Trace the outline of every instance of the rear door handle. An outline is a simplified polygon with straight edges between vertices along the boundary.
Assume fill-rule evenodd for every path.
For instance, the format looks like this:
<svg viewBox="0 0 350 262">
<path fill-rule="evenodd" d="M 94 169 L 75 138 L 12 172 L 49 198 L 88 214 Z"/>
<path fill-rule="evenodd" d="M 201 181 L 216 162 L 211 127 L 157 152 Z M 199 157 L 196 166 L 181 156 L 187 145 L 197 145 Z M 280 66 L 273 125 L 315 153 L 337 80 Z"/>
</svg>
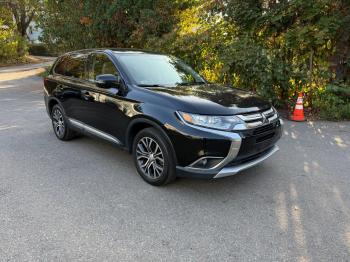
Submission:
<svg viewBox="0 0 350 262">
<path fill-rule="evenodd" d="M 82 90 L 81 93 L 82 98 L 87 101 L 94 101 L 94 97 L 90 92 L 86 90 Z"/>
</svg>

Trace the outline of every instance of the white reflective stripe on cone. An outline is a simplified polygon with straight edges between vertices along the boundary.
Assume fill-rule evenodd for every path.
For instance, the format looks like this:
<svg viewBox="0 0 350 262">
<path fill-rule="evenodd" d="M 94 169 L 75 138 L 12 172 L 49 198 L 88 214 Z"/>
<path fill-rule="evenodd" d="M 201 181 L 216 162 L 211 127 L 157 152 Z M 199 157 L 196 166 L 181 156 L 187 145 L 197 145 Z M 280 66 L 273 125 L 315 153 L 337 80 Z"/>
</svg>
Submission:
<svg viewBox="0 0 350 262">
<path fill-rule="evenodd" d="M 298 110 L 303 109 L 303 105 L 297 105 L 296 104 L 295 109 L 300 109 Z"/>
</svg>

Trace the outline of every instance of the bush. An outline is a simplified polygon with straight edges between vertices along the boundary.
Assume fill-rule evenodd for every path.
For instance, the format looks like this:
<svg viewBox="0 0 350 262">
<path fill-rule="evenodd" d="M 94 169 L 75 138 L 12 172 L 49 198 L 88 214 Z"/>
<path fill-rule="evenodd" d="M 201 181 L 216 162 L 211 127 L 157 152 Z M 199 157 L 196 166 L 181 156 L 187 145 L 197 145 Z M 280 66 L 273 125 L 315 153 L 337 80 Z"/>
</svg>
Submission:
<svg viewBox="0 0 350 262">
<path fill-rule="evenodd" d="M 49 56 L 50 54 L 50 53 L 46 45 L 41 43 L 39 44 L 30 44 L 29 47 L 29 54 L 33 55 L 42 56 Z"/>
<path fill-rule="evenodd" d="M 17 54 L 18 38 L 16 37 L 11 29 L 6 27 L 2 27 L 3 25 L 2 21 L 0 19 L 0 62 L 5 62 L 9 60 L 16 58 Z"/>
<path fill-rule="evenodd" d="M 324 91 L 320 93 L 313 106 L 319 111 L 319 117 L 330 120 L 350 120 L 350 86 L 343 85 L 339 85 L 331 84 L 333 85 L 328 85 Z"/>
<path fill-rule="evenodd" d="M 40 76 L 43 77 L 43 78 L 48 76 L 50 71 L 51 67 L 46 67 L 44 72 L 41 73 Z"/>
</svg>

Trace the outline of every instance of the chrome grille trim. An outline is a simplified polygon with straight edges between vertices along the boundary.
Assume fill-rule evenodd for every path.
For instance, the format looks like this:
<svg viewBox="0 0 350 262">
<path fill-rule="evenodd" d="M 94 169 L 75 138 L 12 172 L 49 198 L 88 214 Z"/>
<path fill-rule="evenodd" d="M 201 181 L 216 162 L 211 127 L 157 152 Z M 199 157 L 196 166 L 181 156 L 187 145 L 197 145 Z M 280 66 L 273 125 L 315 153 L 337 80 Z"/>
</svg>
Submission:
<svg viewBox="0 0 350 262">
<path fill-rule="evenodd" d="M 278 114 L 271 106 L 271 108 L 260 113 L 244 114 L 238 115 L 236 116 L 245 122 L 244 124 L 237 125 L 234 129 L 235 130 L 243 130 L 256 128 L 270 123 L 278 119 Z"/>
<path fill-rule="evenodd" d="M 273 121 L 278 118 L 277 114 L 272 115 L 274 116 L 268 118 L 268 119 L 270 122 Z"/>
<path fill-rule="evenodd" d="M 253 128 L 263 125 L 263 121 L 258 121 L 256 122 L 246 123 L 246 126 L 249 128 Z"/>
<path fill-rule="evenodd" d="M 274 111 L 271 107 L 270 109 L 262 112 L 263 114 L 267 116 L 275 113 L 274 112 Z"/>
<path fill-rule="evenodd" d="M 257 120 L 262 118 L 262 115 L 260 114 L 251 114 L 249 115 L 237 115 L 237 118 L 238 116 L 241 120 L 246 121 L 250 121 Z"/>
</svg>

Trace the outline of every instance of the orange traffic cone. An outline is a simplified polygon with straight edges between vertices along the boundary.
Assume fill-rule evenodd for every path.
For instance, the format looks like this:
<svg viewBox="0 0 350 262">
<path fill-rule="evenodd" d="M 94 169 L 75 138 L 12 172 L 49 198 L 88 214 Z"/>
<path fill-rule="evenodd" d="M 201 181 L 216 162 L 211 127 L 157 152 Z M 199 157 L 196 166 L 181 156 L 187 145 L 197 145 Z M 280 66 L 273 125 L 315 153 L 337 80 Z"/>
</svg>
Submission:
<svg viewBox="0 0 350 262">
<path fill-rule="evenodd" d="M 303 105 L 303 98 L 302 93 L 299 93 L 295 108 L 292 116 L 292 120 L 295 121 L 305 121 Z"/>
</svg>

